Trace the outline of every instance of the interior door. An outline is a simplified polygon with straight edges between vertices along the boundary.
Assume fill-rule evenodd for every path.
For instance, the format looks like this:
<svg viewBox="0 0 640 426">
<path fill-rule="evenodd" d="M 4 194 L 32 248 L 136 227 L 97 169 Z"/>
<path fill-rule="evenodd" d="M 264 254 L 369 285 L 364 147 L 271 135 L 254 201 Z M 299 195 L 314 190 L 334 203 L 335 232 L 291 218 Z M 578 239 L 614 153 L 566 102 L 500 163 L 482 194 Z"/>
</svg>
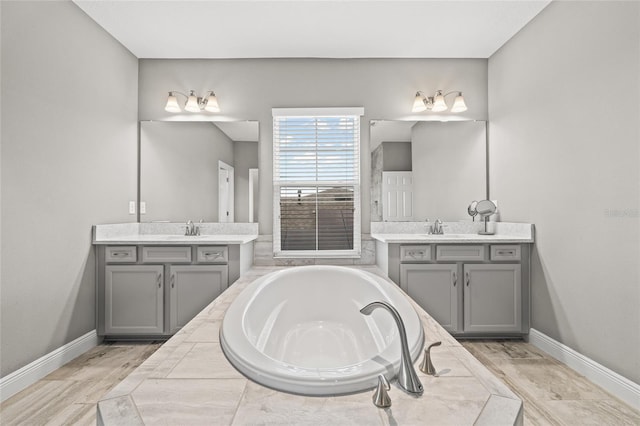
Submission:
<svg viewBox="0 0 640 426">
<path fill-rule="evenodd" d="M 383 221 L 409 221 L 413 220 L 413 181 L 412 172 L 383 172 L 382 198 L 383 200 Z"/>
</svg>

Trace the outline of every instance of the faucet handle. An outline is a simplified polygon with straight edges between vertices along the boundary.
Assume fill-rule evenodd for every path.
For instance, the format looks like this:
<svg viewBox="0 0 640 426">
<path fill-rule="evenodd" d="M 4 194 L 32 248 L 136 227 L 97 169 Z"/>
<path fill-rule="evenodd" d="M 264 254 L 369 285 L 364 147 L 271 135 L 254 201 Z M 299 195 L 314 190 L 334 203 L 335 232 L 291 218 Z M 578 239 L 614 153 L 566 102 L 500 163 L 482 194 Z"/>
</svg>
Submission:
<svg viewBox="0 0 640 426">
<path fill-rule="evenodd" d="M 424 373 L 430 375 L 435 375 L 436 372 L 431 360 L 430 351 L 432 347 L 440 346 L 442 342 L 438 340 L 438 342 L 433 343 L 426 348 L 425 347 L 425 352 L 423 361 L 420 366 L 420 370 Z"/>
<path fill-rule="evenodd" d="M 186 229 L 185 236 L 190 236 L 195 235 L 194 230 L 194 225 L 192 221 L 190 220 L 189 219 L 186 223 Z"/>
<path fill-rule="evenodd" d="M 386 408 L 391 406 L 391 400 L 388 393 L 390 389 L 390 385 L 388 381 L 384 375 L 380 374 L 378 377 L 378 384 L 372 398 L 375 406 L 381 408 Z"/>
</svg>

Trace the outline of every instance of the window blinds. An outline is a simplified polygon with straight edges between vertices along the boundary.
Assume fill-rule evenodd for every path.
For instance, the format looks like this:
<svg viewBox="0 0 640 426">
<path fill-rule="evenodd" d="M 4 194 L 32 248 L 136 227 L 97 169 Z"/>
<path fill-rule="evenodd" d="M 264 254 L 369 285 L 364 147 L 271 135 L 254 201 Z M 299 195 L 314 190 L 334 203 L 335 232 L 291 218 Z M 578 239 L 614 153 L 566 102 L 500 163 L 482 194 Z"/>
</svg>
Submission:
<svg viewBox="0 0 640 426">
<path fill-rule="evenodd" d="M 315 251 L 349 251 L 353 254 L 355 250 L 359 250 L 359 239 L 354 232 L 359 226 L 359 217 L 355 208 L 359 206 L 360 116 L 275 116 L 274 121 L 274 190 L 277 206 L 274 234 L 276 242 L 276 252 Z"/>
</svg>

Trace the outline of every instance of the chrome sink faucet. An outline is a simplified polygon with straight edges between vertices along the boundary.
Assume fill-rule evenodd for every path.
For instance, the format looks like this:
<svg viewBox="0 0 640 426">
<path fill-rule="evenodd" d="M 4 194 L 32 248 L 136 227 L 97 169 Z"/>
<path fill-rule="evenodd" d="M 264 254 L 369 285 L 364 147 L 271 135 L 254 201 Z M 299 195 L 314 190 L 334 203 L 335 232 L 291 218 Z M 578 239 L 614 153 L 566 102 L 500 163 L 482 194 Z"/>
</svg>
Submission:
<svg viewBox="0 0 640 426">
<path fill-rule="evenodd" d="M 419 395 L 423 395 L 423 386 L 420 381 L 412 362 L 407 340 L 406 331 L 404 324 L 400 315 L 394 307 L 382 301 L 375 301 L 360 309 L 361 314 L 369 315 L 377 308 L 384 308 L 391 314 L 394 319 L 399 330 L 401 345 L 401 360 L 397 377 L 399 385 L 408 392 L 412 394 Z"/>
<path fill-rule="evenodd" d="M 440 235 L 444 234 L 443 229 L 443 224 L 441 220 L 440 219 L 436 219 L 434 226 L 434 232 L 432 233 Z"/>
<path fill-rule="evenodd" d="M 440 219 L 436 219 L 436 220 L 433 225 L 431 225 L 428 229 L 428 234 L 440 235 L 444 234 L 442 221 Z"/>
<path fill-rule="evenodd" d="M 186 224 L 185 236 L 196 236 L 200 235 L 200 227 L 195 225 L 191 220 L 188 220 Z M 199 222 L 202 223 L 202 221 Z"/>
</svg>

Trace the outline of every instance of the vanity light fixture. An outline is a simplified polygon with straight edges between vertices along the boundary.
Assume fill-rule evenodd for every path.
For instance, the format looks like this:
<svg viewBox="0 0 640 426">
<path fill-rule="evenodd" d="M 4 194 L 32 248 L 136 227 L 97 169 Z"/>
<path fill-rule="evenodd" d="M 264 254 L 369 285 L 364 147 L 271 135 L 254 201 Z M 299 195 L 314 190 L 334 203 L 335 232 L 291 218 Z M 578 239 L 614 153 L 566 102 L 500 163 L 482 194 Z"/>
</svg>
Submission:
<svg viewBox="0 0 640 426">
<path fill-rule="evenodd" d="M 182 110 L 178 102 L 176 95 L 177 94 L 184 96 L 187 100 L 184 106 L 184 110 L 190 112 L 200 112 L 203 110 L 210 112 L 220 112 L 220 110 L 216 96 L 213 91 L 208 91 L 204 97 L 199 97 L 192 89 L 188 95 L 175 91 L 170 91 L 167 100 L 165 107 L 166 112 L 178 113 Z"/>
<path fill-rule="evenodd" d="M 454 100 L 453 106 L 451 108 L 451 112 L 457 113 L 466 111 L 467 107 L 461 91 L 453 91 L 443 94 L 443 90 L 437 90 L 434 96 L 426 96 L 422 91 L 418 91 L 416 94 L 412 110 L 412 112 L 421 112 L 427 110 L 435 112 L 440 112 L 445 111 L 449 108 L 445 101 L 445 97 L 452 94 L 457 94 Z"/>
</svg>

